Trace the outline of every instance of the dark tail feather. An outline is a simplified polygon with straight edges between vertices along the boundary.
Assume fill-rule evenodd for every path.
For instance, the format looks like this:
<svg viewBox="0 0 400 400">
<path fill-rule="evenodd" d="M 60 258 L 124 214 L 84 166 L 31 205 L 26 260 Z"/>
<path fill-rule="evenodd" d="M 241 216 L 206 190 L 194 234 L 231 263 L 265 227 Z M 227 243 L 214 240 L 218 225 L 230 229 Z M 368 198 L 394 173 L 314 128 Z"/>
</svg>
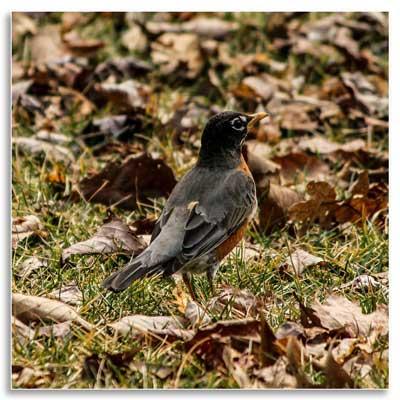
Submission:
<svg viewBox="0 0 400 400">
<path fill-rule="evenodd" d="M 102 285 L 103 287 L 115 292 L 119 292 L 125 290 L 133 281 L 145 276 L 151 275 L 156 268 L 152 267 L 149 268 L 145 263 L 143 257 L 139 256 L 120 270 L 115 272 L 103 281 Z"/>
</svg>

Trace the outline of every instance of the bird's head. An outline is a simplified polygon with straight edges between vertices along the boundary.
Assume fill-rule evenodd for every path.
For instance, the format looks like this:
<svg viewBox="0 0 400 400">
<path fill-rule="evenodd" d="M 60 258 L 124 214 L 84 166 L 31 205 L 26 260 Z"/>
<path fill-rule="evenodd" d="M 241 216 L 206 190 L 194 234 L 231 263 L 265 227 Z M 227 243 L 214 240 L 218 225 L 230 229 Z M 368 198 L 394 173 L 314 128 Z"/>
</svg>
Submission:
<svg viewBox="0 0 400 400">
<path fill-rule="evenodd" d="M 214 162 L 220 160 L 223 162 L 223 158 L 231 158 L 240 157 L 242 146 L 249 130 L 259 121 L 269 115 L 265 112 L 261 112 L 254 114 L 249 114 L 227 111 L 218 114 L 210 118 L 203 131 L 201 142 L 200 159 L 205 161 L 209 160 Z"/>
</svg>

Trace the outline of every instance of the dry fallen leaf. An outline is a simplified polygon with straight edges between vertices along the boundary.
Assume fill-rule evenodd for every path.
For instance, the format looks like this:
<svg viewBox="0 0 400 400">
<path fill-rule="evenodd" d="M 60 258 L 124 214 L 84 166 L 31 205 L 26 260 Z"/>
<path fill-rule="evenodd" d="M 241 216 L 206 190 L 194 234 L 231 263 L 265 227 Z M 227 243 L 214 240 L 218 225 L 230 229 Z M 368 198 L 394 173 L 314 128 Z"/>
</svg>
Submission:
<svg viewBox="0 0 400 400">
<path fill-rule="evenodd" d="M 225 286 L 218 295 L 210 299 L 206 307 L 214 312 L 228 312 L 232 317 L 243 318 L 248 318 L 255 315 L 257 313 L 258 309 L 257 299 L 253 294 L 246 290 L 242 290 L 233 287 Z"/>
<path fill-rule="evenodd" d="M 281 166 L 280 172 L 281 184 L 284 185 L 299 183 L 305 180 L 323 180 L 330 174 L 330 168 L 325 162 L 314 156 L 311 156 L 304 153 L 294 152 L 281 156 L 276 156 L 272 158 L 272 161 Z"/>
<path fill-rule="evenodd" d="M 35 331 L 18 319 L 13 316 L 11 318 L 11 325 L 13 338 L 16 337 L 24 339 L 32 340 L 35 336 Z"/>
<path fill-rule="evenodd" d="M 50 159 L 52 159 L 57 162 L 61 162 L 74 163 L 75 158 L 71 151 L 65 147 L 60 145 L 52 144 L 48 142 L 30 137 L 13 137 L 12 142 L 15 147 L 26 152 L 30 153 L 34 155 L 38 154 L 43 153 Z"/>
<path fill-rule="evenodd" d="M 387 335 L 388 331 L 388 316 L 387 307 L 383 305 L 379 305 L 376 311 L 369 314 L 363 314 L 359 305 L 352 302 L 340 295 L 330 295 L 323 303 L 315 302 L 311 308 L 314 315 L 318 320 L 318 324 L 322 327 L 329 330 L 337 330 L 345 328 L 351 337 L 362 337 L 369 338 L 374 342 L 379 335 Z"/>
<path fill-rule="evenodd" d="M 18 275 L 23 279 L 27 278 L 32 272 L 36 270 L 47 266 L 47 262 L 46 260 L 42 260 L 35 256 L 27 258 L 23 261 L 24 262 L 19 263 L 14 269 L 17 275 Z"/>
<path fill-rule="evenodd" d="M 190 79 L 193 79 L 197 77 L 201 71 L 204 65 L 204 60 L 202 56 L 198 37 L 196 35 L 189 33 L 178 34 L 174 33 L 164 33 L 151 45 L 152 49 L 151 56 L 154 63 L 160 65 L 161 72 L 166 75 L 172 74 L 174 72 L 181 74 Z"/>
<path fill-rule="evenodd" d="M 185 313 L 185 317 L 190 323 L 192 327 L 198 326 L 202 326 L 207 325 L 211 322 L 211 318 L 207 312 L 207 309 L 206 309 L 202 307 L 197 303 L 189 300 L 186 306 Z"/>
<path fill-rule="evenodd" d="M 346 86 L 351 92 L 357 102 L 361 104 L 369 115 L 375 115 L 379 117 L 383 117 L 388 115 L 388 98 L 383 97 L 378 94 L 376 89 L 361 72 L 349 73 L 351 72 L 343 72 L 341 75 L 342 80 Z"/>
<path fill-rule="evenodd" d="M 96 119 L 89 123 L 83 131 L 83 138 L 86 144 L 91 145 L 103 144 L 112 139 L 123 141 L 132 139 L 135 133 L 138 132 L 140 126 L 140 122 L 137 118 L 127 115 L 121 114 L 123 115 L 114 115 Z"/>
<path fill-rule="evenodd" d="M 263 388 L 285 388 L 283 389 L 298 388 L 297 378 L 287 372 L 288 361 L 284 357 L 280 357 L 273 365 L 263 368 L 255 372 L 255 376 L 259 379 L 258 387 Z"/>
<path fill-rule="evenodd" d="M 121 37 L 121 41 L 124 47 L 131 51 L 133 51 L 141 53 L 146 51 L 148 47 L 148 41 L 147 37 L 144 33 L 140 26 L 134 23 Z"/>
<path fill-rule="evenodd" d="M 183 328 L 185 320 L 180 317 L 165 316 L 130 315 L 132 316 L 127 316 L 115 322 L 107 324 L 120 335 L 124 336 L 129 334 L 133 337 L 136 337 L 142 334 L 148 334 L 155 338 L 167 336 L 171 338 L 187 340 L 193 336 L 193 332 Z"/>
<path fill-rule="evenodd" d="M 293 272 L 297 275 L 301 275 L 307 267 L 316 265 L 320 264 L 324 262 L 322 258 L 313 255 L 301 249 L 297 249 L 287 257 L 287 258 L 279 267 L 279 271 L 288 271 Z"/>
<path fill-rule="evenodd" d="M 243 354 L 240 353 L 232 348 L 228 346 L 224 346 L 222 357 L 227 368 L 229 372 L 235 380 L 239 387 L 248 389 L 252 387 L 250 379 L 243 364 Z"/>
<path fill-rule="evenodd" d="M 273 184 L 270 184 L 268 194 L 262 197 L 259 202 L 259 209 L 260 207 L 259 218 L 260 228 L 266 233 L 284 226 L 288 219 L 290 207 L 295 204 L 301 201 L 303 197 L 300 194 L 289 188 Z"/>
<path fill-rule="evenodd" d="M 62 255 L 62 261 L 64 262 L 72 255 L 81 254 L 106 254 L 119 252 L 126 253 L 130 255 L 135 255 L 140 253 L 147 246 L 144 242 L 132 232 L 128 226 L 119 219 L 114 218 L 114 219 L 104 225 L 97 231 L 93 237 L 85 241 L 74 244 L 66 249 L 63 250 Z"/>
<path fill-rule="evenodd" d="M 172 170 L 161 159 L 154 159 L 145 153 L 141 153 L 134 156 L 129 157 L 120 165 L 115 163 L 111 163 L 102 170 L 99 174 L 91 176 L 82 180 L 79 185 L 83 196 L 89 202 L 101 203 L 109 206 L 116 205 L 119 207 L 127 209 L 135 209 L 137 206 L 137 200 L 142 201 L 147 201 L 151 198 L 165 196 L 169 195 L 176 183 Z"/>
<path fill-rule="evenodd" d="M 18 293 L 12 293 L 12 312 L 15 317 L 23 321 L 40 321 L 49 320 L 57 322 L 73 321 L 88 330 L 92 330 L 92 325 L 81 317 L 75 309 L 59 301 L 49 299 L 42 297 L 26 295 Z"/>
<path fill-rule="evenodd" d="M 270 183 L 277 181 L 277 177 L 281 168 L 280 165 L 260 156 L 255 153 L 246 145 L 243 149 L 243 155 L 245 160 L 248 165 L 256 184 L 257 191 L 259 196 L 265 195 L 269 187 Z"/>
<path fill-rule="evenodd" d="M 327 380 L 327 388 L 354 388 L 354 382 L 350 375 L 346 371 L 335 359 L 332 353 L 332 349 L 330 348 L 326 357 L 324 361 L 324 372 L 326 376 Z"/>
<path fill-rule="evenodd" d="M 120 110 L 130 112 L 146 109 L 149 98 L 151 92 L 149 86 L 141 83 L 135 80 L 130 79 L 120 83 L 109 83 L 105 82 L 97 84 L 95 86 L 96 91 L 106 99 L 112 106 Z"/>
<path fill-rule="evenodd" d="M 74 305 L 78 305 L 81 304 L 83 298 L 81 290 L 78 288 L 76 284 L 68 284 L 70 285 L 65 285 L 49 293 L 49 297 L 54 298 L 68 304 Z"/>
<path fill-rule="evenodd" d="M 174 23 L 151 21 L 147 22 L 146 29 L 153 34 L 186 32 L 190 33 L 194 33 L 204 37 L 219 39 L 223 38 L 230 33 L 234 31 L 239 27 L 237 23 L 213 17 L 204 17 L 200 16 L 180 24 Z"/>
<path fill-rule="evenodd" d="M 309 200 L 299 202 L 291 206 L 289 210 L 289 215 L 292 220 L 308 224 L 315 222 L 319 223 L 324 228 L 330 228 L 335 225 L 349 222 L 354 223 L 358 223 L 362 222 L 366 219 L 373 217 L 381 211 L 387 209 L 388 205 L 388 199 L 387 186 L 383 183 L 378 183 L 368 184 L 368 177 L 366 173 L 361 173 L 358 179 L 351 188 L 351 196 L 346 200 L 342 201 L 336 200 L 336 192 L 334 188 L 326 182 L 310 182 L 307 186 L 307 191 L 310 196 Z M 383 225 L 385 220 L 385 215 L 381 215 L 381 220 L 377 219 L 377 225 Z"/>
<path fill-rule="evenodd" d="M 50 325 L 48 325 L 40 327 L 37 331 L 37 336 L 43 336 L 60 338 L 64 338 L 70 334 L 72 330 L 72 321 L 66 321 L 64 322 L 57 323 Z"/>
<path fill-rule="evenodd" d="M 79 34 L 75 31 L 70 31 L 62 36 L 62 40 L 64 44 L 70 53 L 74 55 L 87 57 L 93 54 L 99 50 L 99 49 L 103 48 L 105 44 L 102 40 L 98 39 L 85 39 L 79 36 Z"/>
<path fill-rule="evenodd" d="M 38 217 L 33 215 L 29 215 L 24 217 L 17 217 L 13 218 L 12 225 L 12 247 L 16 249 L 18 242 L 33 235 L 40 235 L 43 227 Z"/>
<path fill-rule="evenodd" d="M 97 66 L 94 72 L 95 75 L 99 80 L 104 81 L 111 76 L 116 79 L 121 80 L 129 79 L 133 79 L 139 75 L 145 73 L 150 72 L 152 68 L 151 64 L 143 60 L 130 56 L 128 57 L 123 57 L 110 59 L 97 65 Z"/>
</svg>

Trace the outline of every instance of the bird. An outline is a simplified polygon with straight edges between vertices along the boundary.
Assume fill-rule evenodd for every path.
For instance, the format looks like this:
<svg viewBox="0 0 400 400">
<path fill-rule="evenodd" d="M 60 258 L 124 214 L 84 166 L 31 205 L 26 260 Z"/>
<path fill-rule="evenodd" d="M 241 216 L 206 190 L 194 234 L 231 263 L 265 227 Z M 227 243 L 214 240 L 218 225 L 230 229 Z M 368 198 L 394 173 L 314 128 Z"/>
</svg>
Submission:
<svg viewBox="0 0 400 400">
<path fill-rule="evenodd" d="M 208 120 L 202 132 L 200 149 L 197 161 L 193 168 L 185 174 L 173 189 L 153 230 L 149 246 L 120 270 L 113 273 L 103 281 L 102 286 L 114 292 L 120 292 L 129 287 L 133 281 L 155 275 L 167 277 L 179 272 L 191 296 L 195 301 L 197 297 L 192 285 L 192 275 L 205 272 L 212 292 L 214 293 L 213 281 L 221 262 L 242 239 L 249 223 L 255 215 L 257 208 L 256 186 L 242 153 L 242 149 L 248 132 L 258 121 L 268 116 L 268 112 L 259 112 L 255 114 L 249 114 L 232 111 L 225 111 L 215 115 Z"/>
</svg>

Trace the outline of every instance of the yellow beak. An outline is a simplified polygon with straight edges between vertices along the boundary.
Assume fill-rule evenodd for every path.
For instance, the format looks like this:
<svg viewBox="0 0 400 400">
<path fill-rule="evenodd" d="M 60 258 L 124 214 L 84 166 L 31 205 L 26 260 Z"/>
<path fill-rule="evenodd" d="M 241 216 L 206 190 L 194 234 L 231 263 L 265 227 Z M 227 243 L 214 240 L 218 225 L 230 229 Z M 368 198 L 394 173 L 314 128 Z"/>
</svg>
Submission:
<svg viewBox="0 0 400 400">
<path fill-rule="evenodd" d="M 269 114 L 265 112 L 261 112 L 253 114 L 249 114 L 246 116 L 251 118 L 247 126 L 248 130 L 252 129 L 254 127 L 257 122 L 268 116 L 269 116 Z"/>
</svg>

